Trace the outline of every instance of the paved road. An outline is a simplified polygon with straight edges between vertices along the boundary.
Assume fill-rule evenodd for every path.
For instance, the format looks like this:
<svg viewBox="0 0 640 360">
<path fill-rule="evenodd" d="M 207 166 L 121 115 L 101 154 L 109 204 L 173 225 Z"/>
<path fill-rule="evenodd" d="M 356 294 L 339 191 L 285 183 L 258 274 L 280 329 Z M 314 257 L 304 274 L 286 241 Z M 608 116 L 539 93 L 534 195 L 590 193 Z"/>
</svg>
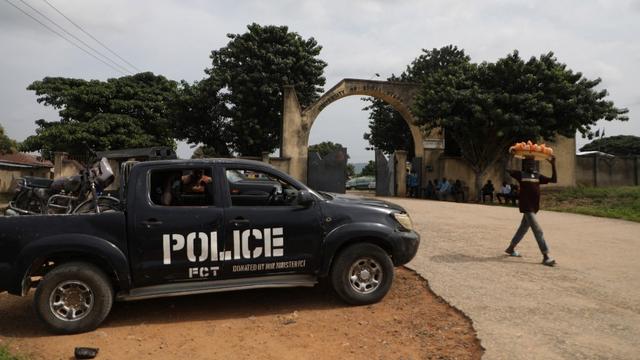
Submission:
<svg viewBox="0 0 640 360">
<path fill-rule="evenodd" d="M 409 265 L 428 280 L 434 292 L 465 313 L 472 319 L 482 344 L 486 349 L 485 359 L 640 359 L 640 224 L 617 220 L 541 211 L 538 218 L 544 230 L 552 255 L 558 260 L 558 266 L 551 268 L 540 265 L 541 257 L 530 231 L 517 249 L 523 254 L 523 258 L 509 258 L 502 253 L 520 221 L 520 215 L 516 208 L 429 201 L 392 199 L 407 208 L 423 240 L 418 256 Z"/>
</svg>

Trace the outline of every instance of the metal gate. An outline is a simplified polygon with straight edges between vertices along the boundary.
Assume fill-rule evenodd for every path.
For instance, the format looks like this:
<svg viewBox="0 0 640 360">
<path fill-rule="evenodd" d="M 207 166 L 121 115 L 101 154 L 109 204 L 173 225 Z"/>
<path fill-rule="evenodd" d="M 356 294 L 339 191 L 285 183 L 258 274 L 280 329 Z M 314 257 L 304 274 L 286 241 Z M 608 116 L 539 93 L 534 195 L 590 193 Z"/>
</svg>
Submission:
<svg viewBox="0 0 640 360">
<path fill-rule="evenodd" d="M 376 196 L 395 196 L 396 191 L 395 180 L 395 163 L 393 154 L 388 160 L 381 150 L 376 150 L 375 154 L 376 166 Z"/>
<path fill-rule="evenodd" d="M 328 154 L 323 158 L 316 152 L 309 152 L 308 156 L 307 179 L 307 185 L 315 190 L 338 193 L 345 193 L 345 188 L 347 177 L 346 167 L 347 163 L 347 148 L 334 151 Z"/>
</svg>

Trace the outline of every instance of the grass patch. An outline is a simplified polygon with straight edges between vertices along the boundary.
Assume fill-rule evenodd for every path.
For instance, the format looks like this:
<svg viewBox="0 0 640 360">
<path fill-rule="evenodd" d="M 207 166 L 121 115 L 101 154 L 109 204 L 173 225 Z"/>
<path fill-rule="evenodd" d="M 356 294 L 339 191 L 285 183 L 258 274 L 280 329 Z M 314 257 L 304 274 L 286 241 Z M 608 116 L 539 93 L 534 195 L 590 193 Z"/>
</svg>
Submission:
<svg viewBox="0 0 640 360">
<path fill-rule="evenodd" d="M 0 360 L 26 360 L 27 358 L 23 356 L 19 356 L 12 354 L 12 353 L 6 345 L 2 344 L 0 344 Z"/>
<path fill-rule="evenodd" d="M 621 219 L 640 222 L 640 187 L 577 187 L 544 189 L 541 199 L 541 209 L 575 213 L 595 216 Z"/>
</svg>

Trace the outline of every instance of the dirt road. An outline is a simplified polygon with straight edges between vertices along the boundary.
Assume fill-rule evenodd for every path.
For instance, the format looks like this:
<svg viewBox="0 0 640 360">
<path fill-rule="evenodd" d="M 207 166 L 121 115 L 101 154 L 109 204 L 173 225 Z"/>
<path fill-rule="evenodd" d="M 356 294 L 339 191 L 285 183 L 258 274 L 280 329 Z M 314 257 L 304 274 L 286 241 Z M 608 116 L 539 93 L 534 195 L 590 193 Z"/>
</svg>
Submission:
<svg viewBox="0 0 640 360">
<path fill-rule="evenodd" d="M 368 306 L 353 307 L 345 305 L 323 284 L 311 289 L 275 289 L 213 294 L 122 303 L 116 303 L 111 314 L 98 330 L 84 334 L 65 336 L 53 336 L 47 333 L 36 319 L 31 306 L 31 296 L 23 298 L 0 294 L 0 345 L 8 344 L 12 351 L 26 355 L 31 359 L 72 359 L 74 346 L 100 347 L 98 359 L 297 359 L 479 359 L 482 351 L 469 320 L 430 292 L 425 281 L 413 272 L 405 269 L 398 269 L 392 290 L 382 302 Z"/>
<path fill-rule="evenodd" d="M 394 200 L 408 209 L 423 239 L 418 256 L 410 265 L 426 278 L 434 292 L 467 314 L 473 321 L 482 345 L 486 348 L 485 359 L 638 359 L 640 355 L 640 241 L 640 224 L 617 220 L 543 211 L 538 216 L 553 256 L 558 260 L 558 267 L 551 268 L 540 265 L 541 257 L 531 233 L 527 234 L 519 248 L 523 258 L 510 258 L 502 254 L 521 219 L 516 208 L 417 200 Z"/>
</svg>

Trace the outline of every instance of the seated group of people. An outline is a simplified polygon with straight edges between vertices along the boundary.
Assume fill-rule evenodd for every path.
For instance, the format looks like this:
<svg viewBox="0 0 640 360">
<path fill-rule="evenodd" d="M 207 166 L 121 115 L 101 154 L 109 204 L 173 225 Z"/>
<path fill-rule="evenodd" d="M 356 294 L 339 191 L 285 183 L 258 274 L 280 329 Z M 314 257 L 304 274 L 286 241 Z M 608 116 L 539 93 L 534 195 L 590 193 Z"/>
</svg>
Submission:
<svg viewBox="0 0 640 360">
<path fill-rule="evenodd" d="M 491 180 L 488 180 L 482 188 L 482 202 L 485 203 L 488 196 L 490 202 L 493 202 L 494 196 L 494 192 L 499 203 L 503 203 L 506 204 L 510 202 L 515 205 L 518 198 L 518 184 L 508 184 L 507 182 L 503 182 L 499 192 L 495 192 L 495 188 Z"/>
<path fill-rule="evenodd" d="M 428 180 L 426 187 L 424 189 L 424 197 L 428 199 L 447 200 L 448 197 L 452 197 L 456 202 L 465 202 L 466 198 L 463 183 L 458 179 L 452 183 L 447 179 L 443 177 L 441 181 L 437 179 L 433 180 Z"/>
</svg>

